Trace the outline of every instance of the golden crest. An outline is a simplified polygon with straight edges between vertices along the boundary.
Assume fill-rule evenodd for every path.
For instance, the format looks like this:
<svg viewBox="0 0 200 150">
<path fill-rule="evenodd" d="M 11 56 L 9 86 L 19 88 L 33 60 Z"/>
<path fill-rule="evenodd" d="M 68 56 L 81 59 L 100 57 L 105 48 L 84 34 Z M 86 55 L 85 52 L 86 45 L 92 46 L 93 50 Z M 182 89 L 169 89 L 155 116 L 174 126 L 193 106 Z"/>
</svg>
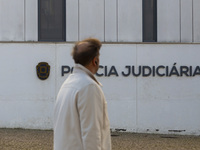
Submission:
<svg viewBox="0 0 200 150">
<path fill-rule="evenodd" d="M 44 80 L 48 78 L 50 74 L 50 65 L 46 62 L 42 62 L 38 63 L 38 65 L 36 67 L 37 75 L 39 79 Z"/>
</svg>

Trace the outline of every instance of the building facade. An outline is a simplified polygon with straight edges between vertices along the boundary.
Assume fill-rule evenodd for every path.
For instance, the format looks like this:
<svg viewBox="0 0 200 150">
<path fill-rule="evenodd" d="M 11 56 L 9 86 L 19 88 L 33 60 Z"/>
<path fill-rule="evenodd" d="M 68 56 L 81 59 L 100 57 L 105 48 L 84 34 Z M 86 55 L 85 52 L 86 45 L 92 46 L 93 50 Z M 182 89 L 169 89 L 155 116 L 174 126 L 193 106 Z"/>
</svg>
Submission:
<svg viewBox="0 0 200 150">
<path fill-rule="evenodd" d="M 103 42 L 103 46 L 101 50 L 101 64 L 98 72 L 96 76 L 103 85 L 103 90 L 108 102 L 108 111 L 112 129 L 124 129 L 132 132 L 155 133 L 175 133 L 196 135 L 200 135 L 200 96 L 199 92 L 200 84 L 200 63 L 199 59 L 200 51 L 200 0 L 16 0 L 0 0 L 0 84 L 0 127 L 13 128 L 48 129 L 52 129 L 53 125 L 53 107 L 57 93 L 62 83 L 72 71 L 73 61 L 70 55 L 72 47 L 74 42 L 85 38 L 92 37 L 98 38 Z M 43 74 L 48 75 L 42 79 Z"/>
</svg>

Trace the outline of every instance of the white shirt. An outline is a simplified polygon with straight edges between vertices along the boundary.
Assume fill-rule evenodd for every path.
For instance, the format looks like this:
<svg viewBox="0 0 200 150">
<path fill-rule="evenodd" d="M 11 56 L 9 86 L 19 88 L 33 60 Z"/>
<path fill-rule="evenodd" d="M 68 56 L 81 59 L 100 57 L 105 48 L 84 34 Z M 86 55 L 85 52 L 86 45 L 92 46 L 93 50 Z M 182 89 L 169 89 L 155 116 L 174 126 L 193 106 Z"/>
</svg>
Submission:
<svg viewBox="0 0 200 150">
<path fill-rule="evenodd" d="M 82 66 L 83 65 L 76 64 L 73 72 L 66 80 L 63 84 L 58 94 L 55 106 L 54 115 L 54 150 L 111 150 L 110 124 L 109 122 L 107 110 L 107 103 L 104 96 L 103 92 L 101 89 L 100 84 L 89 70 Z"/>
</svg>

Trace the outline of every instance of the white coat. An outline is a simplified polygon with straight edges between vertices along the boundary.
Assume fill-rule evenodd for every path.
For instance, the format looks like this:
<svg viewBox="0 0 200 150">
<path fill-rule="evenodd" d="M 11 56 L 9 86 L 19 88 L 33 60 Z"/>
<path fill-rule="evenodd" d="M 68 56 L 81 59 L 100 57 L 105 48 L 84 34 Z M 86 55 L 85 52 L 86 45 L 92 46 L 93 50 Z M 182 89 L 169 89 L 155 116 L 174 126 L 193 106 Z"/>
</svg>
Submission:
<svg viewBox="0 0 200 150">
<path fill-rule="evenodd" d="M 107 110 L 107 103 L 104 96 L 102 89 L 101 91 L 100 83 L 98 82 L 90 71 L 81 65 L 76 64 L 73 72 L 66 80 L 63 84 L 58 94 L 55 106 L 54 113 L 54 150 L 111 150 L 110 124 L 109 122 Z"/>
</svg>

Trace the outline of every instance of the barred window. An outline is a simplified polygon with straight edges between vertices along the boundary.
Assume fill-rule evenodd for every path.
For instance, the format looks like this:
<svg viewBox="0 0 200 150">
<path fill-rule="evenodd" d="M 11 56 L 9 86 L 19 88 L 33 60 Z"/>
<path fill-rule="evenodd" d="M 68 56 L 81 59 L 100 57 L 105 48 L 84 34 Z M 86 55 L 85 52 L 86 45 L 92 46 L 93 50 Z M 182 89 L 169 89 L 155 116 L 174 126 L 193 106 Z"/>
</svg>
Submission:
<svg viewBox="0 0 200 150">
<path fill-rule="evenodd" d="M 39 6 L 38 17 L 39 21 L 38 22 L 38 37 L 39 41 L 65 41 L 65 20 L 65 0 L 39 0 L 38 2 Z"/>
<path fill-rule="evenodd" d="M 143 42 L 156 42 L 157 40 L 157 4 L 156 0 L 143 0 Z"/>
</svg>

